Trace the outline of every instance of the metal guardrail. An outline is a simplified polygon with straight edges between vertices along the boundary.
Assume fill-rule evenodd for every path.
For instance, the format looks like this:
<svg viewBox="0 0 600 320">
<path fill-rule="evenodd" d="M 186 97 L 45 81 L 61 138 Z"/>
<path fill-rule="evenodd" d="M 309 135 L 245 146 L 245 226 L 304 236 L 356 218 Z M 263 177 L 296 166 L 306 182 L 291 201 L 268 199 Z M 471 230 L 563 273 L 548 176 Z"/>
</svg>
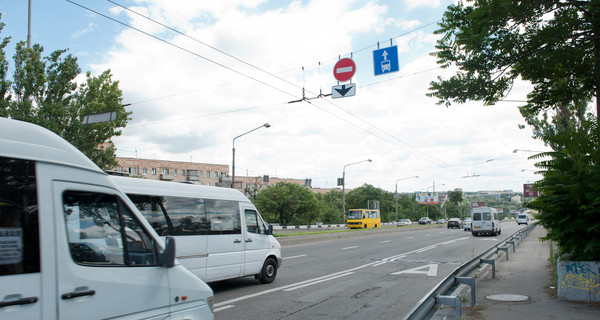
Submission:
<svg viewBox="0 0 600 320">
<path fill-rule="evenodd" d="M 460 319 L 461 315 L 461 302 L 460 297 L 447 295 L 453 291 L 461 284 L 467 284 L 471 286 L 471 304 L 474 306 L 476 302 L 476 295 L 475 278 L 471 276 L 473 270 L 486 263 L 492 265 L 492 277 L 495 277 L 495 259 L 490 259 L 490 257 L 500 251 L 506 252 L 506 259 L 509 259 L 509 248 L 507 244 L 512 245 L 513 252 L 515 252 L 515 244 L 519 244 L 533 229 L 537 225 L 533 224 L 517 231 L 505 240 L 495 245 L 488 250 L 455 269 L 452 273 L 443 280 L 418 302 L 404 318 L 404 320 L 423 319 L 431 319 L 440 305 L 448 305 L 456 307 L 456 319 Z"/>
</svg>

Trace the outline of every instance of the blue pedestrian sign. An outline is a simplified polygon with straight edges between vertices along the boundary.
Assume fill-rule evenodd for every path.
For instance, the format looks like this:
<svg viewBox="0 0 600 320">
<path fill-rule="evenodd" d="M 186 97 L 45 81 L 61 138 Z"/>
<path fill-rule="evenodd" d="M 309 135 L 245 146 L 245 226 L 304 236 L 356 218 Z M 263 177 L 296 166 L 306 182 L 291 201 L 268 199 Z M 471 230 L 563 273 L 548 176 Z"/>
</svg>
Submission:
<svg viewBox="0 0 600 320">
<path fill-rule="evenodd" d="M 374 75 L 380 75 L 388 73 L 395 72 L 399 71 L 398 54 L 397 46 L 389 47 L 373 51 Z"/>
</svg>

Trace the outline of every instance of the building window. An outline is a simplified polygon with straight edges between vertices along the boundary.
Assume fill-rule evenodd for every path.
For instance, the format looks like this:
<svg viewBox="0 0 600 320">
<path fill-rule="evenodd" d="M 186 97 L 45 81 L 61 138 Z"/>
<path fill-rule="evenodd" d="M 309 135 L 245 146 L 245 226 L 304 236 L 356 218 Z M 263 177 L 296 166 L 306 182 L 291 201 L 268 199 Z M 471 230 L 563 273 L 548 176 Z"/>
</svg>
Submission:
<svg viewBox="0 0 600 320">
<path fill-rule="evenodd" d="M 163 174 L 165 175 L 169 175 L 169 169 L 165 168 L 163 170 Z"/>
<path fill-rule="evenodd" d="M 156 175 L 157 173 L 157 172 L 156 168 L 152 168 L 152 175 Z"/>
<path fill-rule="evenodd" d="M 177 169 L 173 169 L 173 175 L 176 176 L 177 174 Z"/>
<path fill-rule="evenodd" d="M 183 176 L 185 176 L 185 169 L 182 169 L 181 174 Z"/>
<path fill-rule="evenodd" d="M 143 174 L 146 175 L 147 173 L 147 168 L 143 168 Z"/>
<path fill-rule="evenodd" d="M 215 171 L 214 173 L 214 177 L 218 177 L 218 172 Z"/>
<path fill-rule="evenodd" d="M 207 177 L 210 178 L 210 171 L 205 172 L 207 173 Z"/>
<path fill-rule="evenodd" d="M 204 172 L 203 171 L 199 171 L 199 176 L 202 177 L 203 177 Z"/>
</svg>

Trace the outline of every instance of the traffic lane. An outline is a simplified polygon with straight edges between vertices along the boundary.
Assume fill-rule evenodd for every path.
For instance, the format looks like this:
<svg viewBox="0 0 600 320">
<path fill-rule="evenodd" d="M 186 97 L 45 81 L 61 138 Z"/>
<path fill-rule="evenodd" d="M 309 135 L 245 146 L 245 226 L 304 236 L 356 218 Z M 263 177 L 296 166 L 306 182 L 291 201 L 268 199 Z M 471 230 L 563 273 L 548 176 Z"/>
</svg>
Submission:
<svg viewBox="0 0 600 320">
<path fill-rule="evenodd" d="M 427 292 L 462 263 L 485 251 L 508 234 L 508 228 L 501 237 L 472 237 L 469 232 L 454 229 L 446 231 L 439 229 L 434 232 L 413 233 L 409 236 L 393 237 L 389 234 L 369 237 L 356 242 L 363 245 L 352 245 L 354 253 L 350 254 L 346 251 L 345 257 L 346 264 L 335 263 L 341 259 L 323 259 L 322 254 L 331 255 L 332 251 L 343 252 L 348 241 L 337 241 L 292 247 L 291 252 L 284 251 L 284 258 L 289 257 L 289 261 L 285 261 L 275 283 L 268 285 L 257 285 L 254 279 L 248 278 L 227 281 L 228 285 L 214 288 L 217 308 L 216 317 L 224 319 L 240 315 L 248 317 L 248 312 L 256 312 L 255 316 L 272 314 L 312 316 L 323 316 L 319 306 L 324 306 L 328 310 L 332 310 L 325 301 L 337 301 L 333 306 L 343 306 L 351 302 L 349 306 L 336 309 L 334 313 L 337 317 L 349 310 L 351 315 L 360 315 L 360 309 L 353 309 L 359 297 L 365 297 L 364 303 L 381 305 L 380 315 L 397 312 L 406 312 Z M 409 296 L 392 301 L 386 298 L 397 296 L 396 290 L 399 286 L 410 289 Z M 377 257 L 370 257 L 374 251 L 381 252 Z M 256 304 L 262 304 L 268 301 L 267 305 L 256 308 Z M 381 250 L 372 250 L 374 246 Z M 308 308 L 312 311 L 303 310 Z"/>
<path fill-rule="evenodd" d="M 258 285 L 257 281 L 250 277 L 219 282 L 210 284 L 215 293 L 215 303 L 232 299 L 239 295 L 249 295 L 261 290 L 268 290 L 275 286 L 283 286 L 313 278 L 320 274 L 324 275 L 334 273 L 345 268 L 350 268 L 361 264 L 365 261 L 375 261 L 389 256 L 398 253 L 398 250 L 405 250 L 420 247 L 424 241 L 431 243 L 438 241 L 436 235 L 444 233 L 443 228 L 404 232 L 379 234 L 345 239 L 340 239 L 286 247 L 282 248 L 283 262 L 274 284 Z M 449 233 L 446 237 L 452 237 Z"/>
<path fill-rule="evenodd" d="M 250 300 L 231 301 L 236 305 L 226 310 L 219 310 L 217 305 L 216 319 L 226 319 L 239 316 L 250 317 L 266 316 L 270 318 L 303 319 L 308 317 L 362 319 L 367 318 L 388 318 L 402 316 L 407 312 L 432 288 L 463 262 L 456 258 L 459 252 L 463 252 L 464 244 L 472 242 L 487 249 L 490 245 L 484 244 L 483 238 L 478 239 L 470 236 L 470 233 L 453 233 L 461 237 L 430 245 L 422 246 L 414 250 L 362 265 L 325 276 L 286 286 L 272 296 L 266 296 L 261 300 Z"/>
</svg>

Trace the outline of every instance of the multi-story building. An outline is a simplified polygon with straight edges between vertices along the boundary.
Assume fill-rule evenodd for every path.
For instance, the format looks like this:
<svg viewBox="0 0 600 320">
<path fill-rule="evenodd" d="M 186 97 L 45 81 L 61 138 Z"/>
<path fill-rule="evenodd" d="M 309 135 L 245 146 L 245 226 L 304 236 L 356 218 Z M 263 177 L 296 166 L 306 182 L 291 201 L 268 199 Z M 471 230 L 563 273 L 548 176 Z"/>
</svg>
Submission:
<svg viewBox="0 0 600 320">
<path fill-rule="evenodd" d="M 114 170 L 121 173 L 148 179 L 191 183 L 210 186 L 231 187 L 231 178 L 229 175 L 229 165 L 192 162 L 187 162 L 116 157 L 118 167 Z M 286 182 L 298 184 L 311 188 L 311 179 L 303 179 L 281 178 L 265 176 L 235 176 L 235 188 L 242 191 L 248 196 L 255 195 L 268 186 L 277 184 L 279 182 Z"/>
</svg>

